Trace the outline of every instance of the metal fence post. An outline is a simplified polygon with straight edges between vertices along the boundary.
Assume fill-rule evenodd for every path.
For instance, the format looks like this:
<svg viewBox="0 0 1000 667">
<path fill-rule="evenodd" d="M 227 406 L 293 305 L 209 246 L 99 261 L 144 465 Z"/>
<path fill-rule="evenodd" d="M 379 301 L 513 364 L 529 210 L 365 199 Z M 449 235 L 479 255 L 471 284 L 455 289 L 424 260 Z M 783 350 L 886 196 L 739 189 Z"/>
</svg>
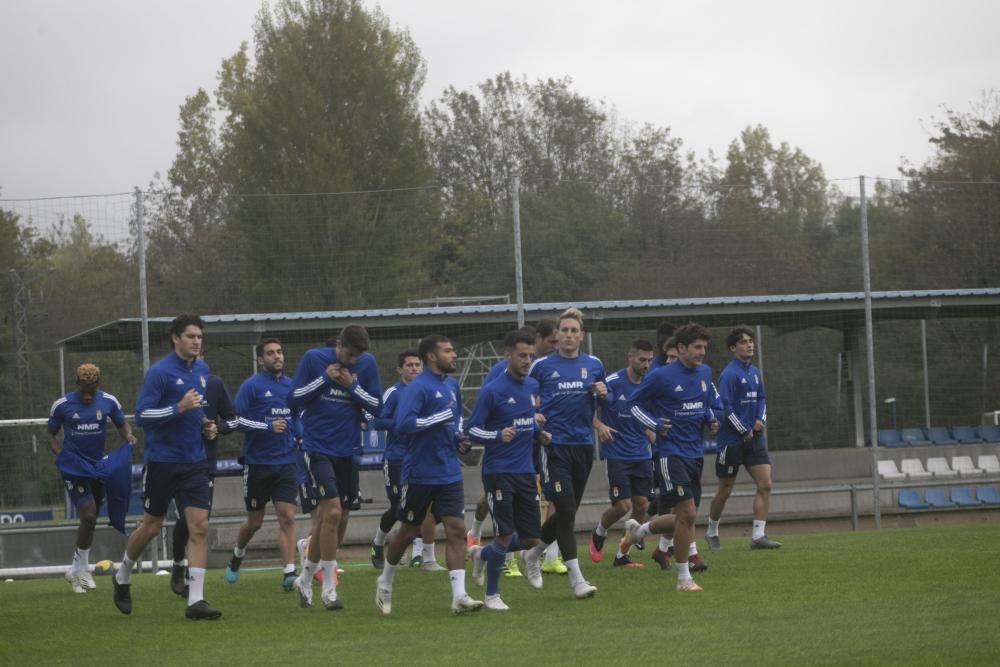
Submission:
<svg viewBox="0 0 1000 667">
<path fill-rule="evenodd" d="M 876 529 L 881 528 L 880 495 L 880 482 L 878 472 L 879 455 L 877 433 L 877 411 L 875 385 L 874 344 L 871 292 L 870 256 L 865 176 L 859 176 L 860 194 L 860 213 L 864 293 L 865 332 L 868 379 L 869 425 L 872 459 L 874 523 Z"/>
<path fill-rule="evenodd" d="M 519 202 L 520 176 L 514 176 L 512 180 L 512 206 L 514 242 L 515 280 L 518 328 L 525 327 L 525 321 L 522 256 L 520 217 Z"/>
<path fill-rule="evenodd" d="M 137 186 L 135 192 L 136 221 L 137 233 L 138 272 L 141 327 L 143 373 L 149 369 L 150 363 L 149 338 L 148 310 L 144 220 L 143 195 Z"/>
</svg>

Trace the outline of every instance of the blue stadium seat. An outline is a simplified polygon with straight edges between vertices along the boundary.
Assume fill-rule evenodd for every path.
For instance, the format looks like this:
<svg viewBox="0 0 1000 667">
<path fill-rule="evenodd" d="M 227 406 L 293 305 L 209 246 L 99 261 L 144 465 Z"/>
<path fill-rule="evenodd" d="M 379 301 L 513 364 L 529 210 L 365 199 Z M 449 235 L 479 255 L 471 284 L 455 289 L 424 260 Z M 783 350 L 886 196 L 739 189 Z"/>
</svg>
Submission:
<svg viewBox="0 0 1000 667">
<path fill-rule="evenodd" d="M 909 446 L 918 446 L 931 445 L 932 443 L 925 438 L 922 428 L 909 428 L 901 430 L 901 439 Z"/>
<path fill-rule="evenodd" d="M 978 427 L 977 432 L 980 438 L 989 443 L 1000 443 L 1000 426 L 990 425 L 986 425 Z"/>
<path fill-rule="evenodd" d="M 926 500 L 929 505 L 933 507 L 943 508 L 948 507 L 954 507 L 956 503 L 951 498 L 948 488 L 936 487 L 927 490 L 926 495 Z"/>
<path fill-rule="evenodd" d="M 896 429 L 880 429 L 878 432 L 878 445 L 881 447 L 905 447 L 906 443 L 902 439 L 899 433 Z"/>
<path fill-rule="evenodd" d="M 986 505 L 1000 505 L 1000 495 L 995 487 L 991 486 L 979 486 L 977 489 L 977 498 Z"/>
<path fill-rule="evenodd" d="M 975 427 L 969 426 L 954 426 L 952 429 L 952 436 L 961 444 L 974 444 L 981 443 L 984 441 L 976 432 Z"/>
<path fill-rule="evenodd" d="M 947 427 L 932 427 L 927 429 L 927 439 L 936 445 L 951 445 L 958 444 L 958 441 L 954 438 L 953 438 Z"/>
<path fill-rule="evenodd" d="M 959 506 L 968 507 L 980 506 L 984 503 L 974 496 L 972 488 L 966 487 L 953 487 L 951 497 L 952 501 Z"/>
<path fill-rule="evenodd" d="M 900 489 L 898 500 L 899 506 L 908 509 L 926 509 L 930 507 L 923 499 L 922 495 L 918 489 Z"/>
</svg>

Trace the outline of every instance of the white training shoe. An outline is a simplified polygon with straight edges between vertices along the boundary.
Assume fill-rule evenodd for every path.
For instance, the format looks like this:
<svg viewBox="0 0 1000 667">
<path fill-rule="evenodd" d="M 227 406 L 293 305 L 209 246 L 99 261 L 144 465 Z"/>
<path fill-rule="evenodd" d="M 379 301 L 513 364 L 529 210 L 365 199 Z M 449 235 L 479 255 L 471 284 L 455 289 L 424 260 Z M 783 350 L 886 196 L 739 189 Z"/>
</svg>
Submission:
<svg viewBox="0 0 1000 667">
<path fill-rule="evenodd" d="M 325 609 L 328 610 L 339 610 L 343 609 L 343 603 L 339 600 L 335 587 L 321 592 L 321 600 Z"/>
<path fill-rule="evenodd" d="M 375 603 L 377 608 L 385 615 L 391 614 L 392 606 L 392 589 L 383 587 L 382 578 L 378 577 L 375 595 Z"/>
<path fill-rule="evenodd" d="M 598 589 L 587 581 L 583 580 L 573 587 L 574 595 L 577 599 L 584 599 L 592 597 L 595 595 Z"/>
<path fill-rule="evenodd" d="M 685 591 L 700 592 L 704 589 L 698 585 L 693 579 L 686 579 L 682 580 L 678 580 L 676 587 L 677 591 Z"/>
<path fill-rule="evenodd" d="M 543 581 L 540 558 L 534 554 L 533 549 L 527 549 L 523 551 L 523 560 L 525 576 L 532 587 L 540 590 L 543 586 Z"/>
<path fill-rule="evenodd" d="M 484 605 L 483 601 L 476 600 L 467 594 L 459 598 L 453 600 L 451 607 L 452 611 L 456 614 L 460 614 L 468 612 L 475 612 L 482 608 Z"/>
<path fill-rule="evenodd" d="M 311 608 L 313 605 L 313 600 L 312 577 L 305 581 L 303 577 L 304 571 L 295 580 L 292 587 L 298 592 L 301 608 Z"/>
<path fill-rule="evenodd" d="M 446 572 L 448 569 L 442 566 L 437 562 L 432 560 L 430 561 L 425 561 L 420 565 L 420 570 L 426 572 Z"/>
<path fill-rule="evenodd" d="M 75 570 L 71 568 L 65 573 L 64 577 L 70 584 L 74 593 L 83 594 L 87 592 L 87 590 L 83 583 L 81 578 Z"/>
<path fill-rule="evenodd" d="M 481 559 L 481 554 L 484 547 L 478 546 L 473 546 L 469 551 L 469 556 L 472 561 L 472 577 L 475 584 L 481 587 L 485 586 L 485 581 L 486 561 Z"/>
<path fill-rule="evenodd" d="M 83 570 L 78 573 L 79 579 L 84 588 L 88 590 L 94 590 L 97 588 L 96 583 L 91 573 L 87 570 Z"/>
<path fill-rule="evenodd" d="M 629 541 L 633 544 L 640 542 L 643 538 L 638 535 L 638 532 L 641 527 L 640 523 L 634 519 L 629 518 L 626 522 L 624 528 Z"/>
<path fill-rule="evenodd" d="M 484 605 L 486 609 L 501 611 L 509 610 L 509 606 L 504 603 L 499 594 L 495 595 L 489 595 L 485 597 Z"/>
</svg>

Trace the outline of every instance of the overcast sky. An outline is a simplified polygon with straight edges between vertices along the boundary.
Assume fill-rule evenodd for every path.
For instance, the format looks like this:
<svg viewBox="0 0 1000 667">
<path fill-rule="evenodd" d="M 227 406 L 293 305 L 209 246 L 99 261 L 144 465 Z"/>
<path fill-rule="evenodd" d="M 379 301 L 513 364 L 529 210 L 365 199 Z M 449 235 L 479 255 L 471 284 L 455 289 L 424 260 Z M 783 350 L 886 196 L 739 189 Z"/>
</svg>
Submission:
<svg viewBox="0 0 1000 667">
<path fill-rule="evenodd" d="M 823 164 L 828 177 L 895 176 L 904 158 L 919 164 L 931 154 L 927 136 L 943 105 L 965 111 L 990 88 L 1000 88 L 1000 3 L 988 0 L 837 2 L 723 2 L 518 0 L 490 3 L 472 0 L 382 0 L 381 7 L 397 26 L 408 28 L 428 64 L 424 101 L 436 98 L 449 84 L 464 90 L 504 70 L 532 79 L 570 76 L 578 93 L 615 105 L 622 119 L 668 127 L 701 157 L 710 149 L 720 154 L 747 124 L 766 125 L 775 142 L 787 141 Z M 129 191 L 168 169 L 175 154 L 178 106 L 200 86 L 213 92 L 220 63 L 252 36 L 252 23 L 261 3 L 241 0 L 100 1 L 58 0 L 0 0 L 0 197 L 11 198 Z"/>
</svg>

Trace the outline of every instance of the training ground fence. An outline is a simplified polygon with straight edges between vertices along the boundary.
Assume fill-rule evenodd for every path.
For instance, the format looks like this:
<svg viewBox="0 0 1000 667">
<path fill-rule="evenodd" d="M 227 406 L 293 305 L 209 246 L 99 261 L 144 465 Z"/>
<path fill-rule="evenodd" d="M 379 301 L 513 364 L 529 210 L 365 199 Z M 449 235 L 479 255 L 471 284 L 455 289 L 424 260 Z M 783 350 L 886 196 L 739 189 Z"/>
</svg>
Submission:
<svg viewBox="0 0 1000 667">
<path fill-rule="evenodd" d="M 296 194 L 181 193 L 149 190 L 107 195 L 0 201 L 4 270 L 0 285 L 0 516 L 46 509 L 61 519 L 65 499 L 42 422 L 55 399 L 73 388 L 75 367 L 88 361 L 102 367 L 102 384 L 131 414 L 146 362 L 169 352 L 166 322 L 181 311 L 207 316 L 205 359 L 233 393 L 256 369 L 253 344 L 271 334 L 283 340 L 289 375 L 306 349 L 322 344 L 348 321 L 368 326 L 385 388 L 396 381 L 396 356 L 433 331 L 449 334 L 459 351 L 464 404 L 470 410 L 487 369 L 499 358 L 505 331 L 555 315 L 567 305 L 582 305 L 588 334 L 585 349 L 600 357 L 609 372 L 622 367 L 631 340 L 655 340 L 658 323 L 703 322 L 713 334 L 707 361 L 717 376 L 730 356 L 723 339 L 732 326 L 745 323 L 755 331 L 767 395 L 769 445 L 774 451 L 864 446 L 875 429 L 979 424 L 1000 410 L 1000 384 L 993 359 L 1000 347 L 1000 183 L 941 183 L 861 178 L 825 182 L 805 195 L 757 185 L 612 185 L 570 180 L 531 182 L 517 179 L 485 186 L 426 185 L 373 191 Z M 220 456 L 236 458 L 242 437 L 223 437 Z"/>
</svg>

